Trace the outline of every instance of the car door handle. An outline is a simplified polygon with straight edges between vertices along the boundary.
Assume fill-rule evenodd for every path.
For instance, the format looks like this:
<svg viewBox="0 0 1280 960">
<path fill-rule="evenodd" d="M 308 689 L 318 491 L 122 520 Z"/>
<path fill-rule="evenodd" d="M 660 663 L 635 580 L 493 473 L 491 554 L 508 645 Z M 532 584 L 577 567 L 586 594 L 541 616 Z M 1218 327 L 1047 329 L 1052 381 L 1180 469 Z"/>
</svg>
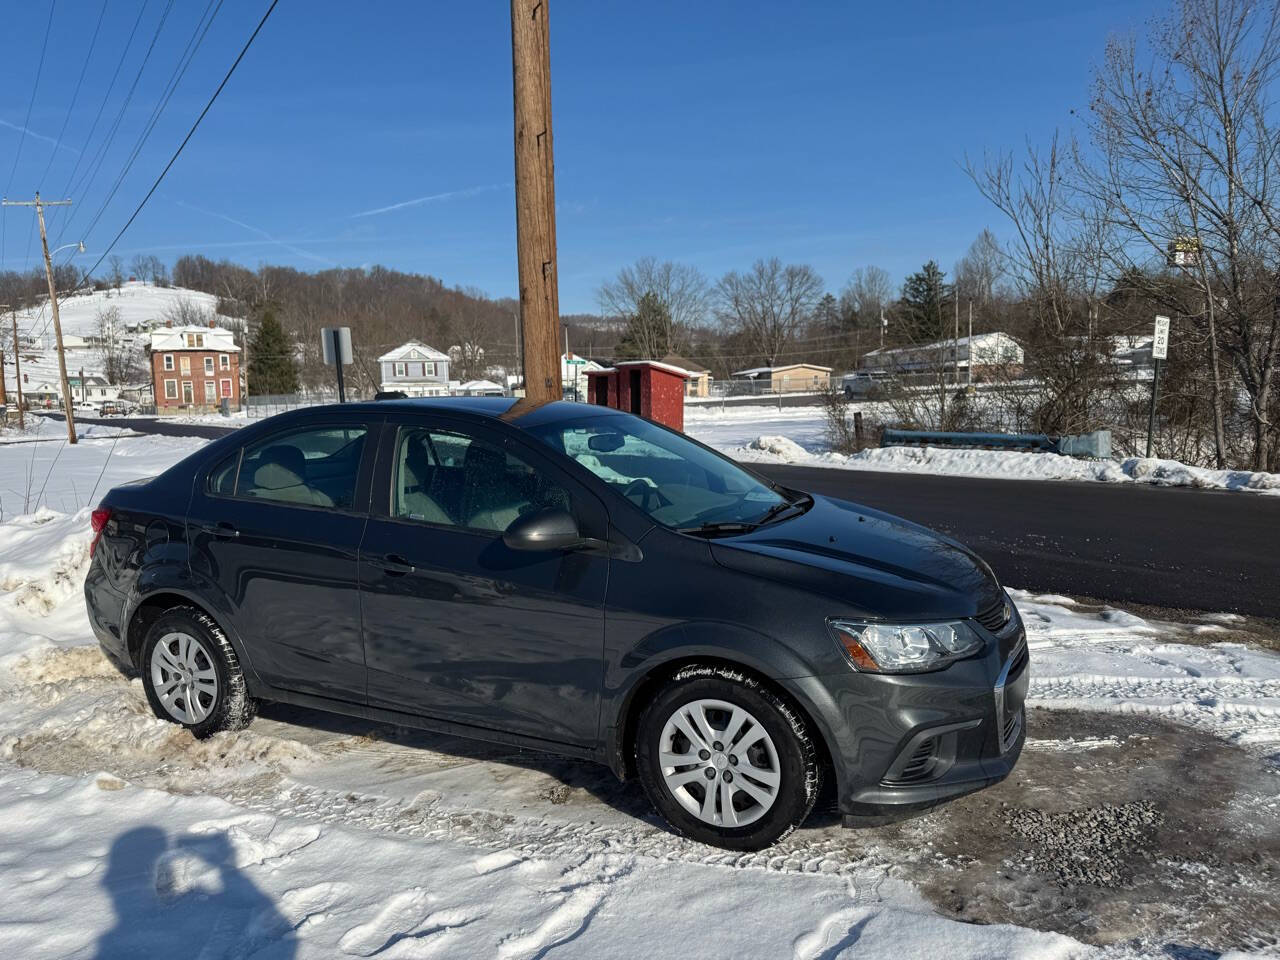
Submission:
<svg viewBox="0 0 1280 960">
<path fill-rule="evenodd" d="M 388 574 L 394 576 L 399 576 L 415 572 L 415 567 L 400 556 L 392 554 L 381 558 L 375 558 L 370 561 L 373 565 L 383 570 Z"/>
<path fill-rule="evenodd" d="M 215 537 L 222 538 L 234 538 L 239 536 L 239 531 L 230 523 L 224 521 L 215 523 L 199 523 L 195 525 L 203 532 Z"/>
</svg>

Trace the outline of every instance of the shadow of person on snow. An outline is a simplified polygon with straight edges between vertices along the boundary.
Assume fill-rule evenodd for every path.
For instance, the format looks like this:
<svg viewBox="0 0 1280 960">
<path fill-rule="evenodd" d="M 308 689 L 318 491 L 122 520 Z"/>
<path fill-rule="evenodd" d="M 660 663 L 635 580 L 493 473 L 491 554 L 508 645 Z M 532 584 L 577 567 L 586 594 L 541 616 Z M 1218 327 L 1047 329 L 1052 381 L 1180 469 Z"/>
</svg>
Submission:
<svg viewBox="0 0 1280 960">
<path fill-rule="evenodd" d="M 123 960 L 164 955 L 174 951 L 203 960 L 239 958 L 252 954 L 265 960 L 291 960 L 297 951 L 293 928 L 270 899 L 236 866 L 234 849 L 225 832 L 180 837 L 171 842 L 162 829 L 142 826 L 119 835 L 112 845 L 102 884 L 112 901 L 117 923 L 98 940 L 95 960 Z"/>
</svg>

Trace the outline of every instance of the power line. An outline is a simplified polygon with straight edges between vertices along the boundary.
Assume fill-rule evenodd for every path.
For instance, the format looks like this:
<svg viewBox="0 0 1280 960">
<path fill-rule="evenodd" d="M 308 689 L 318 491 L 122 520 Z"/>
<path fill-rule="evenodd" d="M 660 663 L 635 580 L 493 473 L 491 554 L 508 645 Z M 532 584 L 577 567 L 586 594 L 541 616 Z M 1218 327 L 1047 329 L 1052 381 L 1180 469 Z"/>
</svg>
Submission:
<svg viewBox="0 0 1280 960">
<path fill-rule="evenodd" d="M 47 176 L 57 155 L 57 149 L 61 143 L 78 98 L 82 85 L 98 39 L 109 1 L 103 0 L 102 6 L 88 50 L 86 54 L 78 80 L 62 124 L 50 153 L 50 157 L 45 169 L 40 176 L 41 182 Z"/>
<path fill-rule="evenodd" d="M 99 147 L 91 164 L 91 168 L 71 187 L 70 194 L 82 194 L 88 192 L 106 159 L 110 147 L 114 140 L 155 48 L 156 44 L 174 4 L 174 0 L 169 0 L 157 24 L 149 45 L 131 85 L 103 142 Z M 60 240 L 78 213 L 79 207 L 63 222 L 58 239 Z"/>
<path fill-rule="evenodd" d="M 4 192 L 8 194 L 18 167 L 37 95 L 57 0 L 51 0 L 49 15 L 43 40 L 34 84 L 25 119 L 20 135 L 19 144 L 14 156 L 14 162 Z M 0 211 L 0 263 L 4 263 L 7 241 L 7 219 L 4 213 Z"/>
<path fill-rule="evenodd" d="M 87 154 L 88 146 L 97 128 L 133 42 L 148 4 L 150 0 L 144 0 L 122 52 L 89 131 L 82 143 L 78 158 L 60 194 L 64 196 L 68 195 L 71 184 L 79 170 L 80 166 Z"/>
<path fill-rule="evenodd" d="M 94 229 L 145 145 L 199 49 L 221 8 L 224 0 L 209 1 L 190 38 L 154 108 L 126 163 L 116 179 L 106 198 L 98 208 L 89 225 L 82 233 L 87 237 Z"/>
<path fill-rule="evenodd" d="M 271 0 L 270 5 L 247 40 L 236 58 L 166 165 L 128 219 L 105 249 L 99 258 L 90 269 L 86 271 L 80 281 L 73 289 L 78 289 L 102 263 L 145 206 L 176 161 L 227 84 L 278 4 L 279 0 Z"/>
</svg>

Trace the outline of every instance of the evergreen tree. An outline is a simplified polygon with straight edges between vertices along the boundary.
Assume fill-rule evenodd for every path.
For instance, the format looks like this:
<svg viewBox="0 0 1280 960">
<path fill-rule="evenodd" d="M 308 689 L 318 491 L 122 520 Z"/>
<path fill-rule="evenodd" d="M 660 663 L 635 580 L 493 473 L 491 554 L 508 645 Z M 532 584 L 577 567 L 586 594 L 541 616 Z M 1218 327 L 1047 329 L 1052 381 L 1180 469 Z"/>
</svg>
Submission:
<svg viewBox="0 0 1280 960">
<path fill-rule="evenodd" d="M 839 330 L 842 324 L 842 320 L 839 305 L 834 295 L 828 292 L 819 300 L 813 315 L 813 325 L 824 332 L 834 332 Z"/>
<path fill-rule="evenodd" d="M 904 282 L 901 300 L 905 312 L 904 323 L 910 337 L 915 343 L 926 343 L 941 340 L 946 336 L 947 325 L 945 318 L 951 302 L 951 287 L 945 283 L 945 274 L 932 259 L 924 265 L 921 271 L 909 275 Z"/>
<path fill-rule="evenodd" d="M 250 396 L 258 396 L 296 393 L 299 388 L 294 345 L 271 310 L 267 309 L 263 313 L 249 351 L 248 386 Z"/>
<path fill-rule="evenodd" d="M 627 325 L 622 338 L 615 348 L 617 359 L 659 359 L 674 351 L 674 330 L 670 309 L 655 292 L 647 292 L 638 299 L 636 311 L 627 318 Z"/>
</svg>

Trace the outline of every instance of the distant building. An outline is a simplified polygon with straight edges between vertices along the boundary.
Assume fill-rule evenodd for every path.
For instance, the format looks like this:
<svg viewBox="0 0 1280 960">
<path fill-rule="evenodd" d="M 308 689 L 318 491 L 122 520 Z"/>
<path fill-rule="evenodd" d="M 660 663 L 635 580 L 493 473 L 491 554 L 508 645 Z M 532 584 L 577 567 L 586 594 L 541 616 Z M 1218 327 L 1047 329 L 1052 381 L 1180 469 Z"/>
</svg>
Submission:
<svg viewBox="0 0 1280 960">
<path fill-rule="evenodd" d="M 873 350 L 864 355 L 861 366 L 867 370 L 912 374 L 956 369 L 963 374 L 972 366 L 974 379 L 978 379 L 999 369 L 1019 371 L 1024 361 L 1023 349 L 1013 337 L 1000 331 L 955 339 L 948 339 L 926 344 Z"/>
<path fill-rule="evenodd" d="M 688 373 L 688 378 L 685 382 L 685 396 L 690 397 L 706 397 L 710 395 L 711 370 L 698 363 L 674 354 L 670 354 L 662 358 L 661 362 L 667 365 L 681 369 Z"/>
<path fill-rule="evenodd" d="M 121 392 L 119 387 L 108 383 L 106 379 L 97 375 L 86 375 L 83 380 L 78 376 L 68 376 L 68 381 L 74 402 L 86 403 L 99 405 L 105 402 L 118 400 Z"/>
<path fill-rule="evenodd" d="M 831 368 L 807 363 L 797 363 L 768 367 L 759 367 L 733 372 L 732 377 L 737 380 L 745 380 L 768 385 L 764 392 L 777 393 L 808 392 L 824 392 L 829 389 Z"/>
<path fill-rule="evenodd" d="M 194 325 L 177 327 L 167 326 L 151 332 L 148 348 L 156 412 L 162 414 L 216 412 L 223 399 L 228 399 L 231 411 L 240 409 L 242 393 L 240 383 L 240 348 L 235 345 L 233 332 L 212 324 L 206 327 Z"/>
<path fill-rule="evenodd" d="M 455 395 L 466 396 L 505 396 L 505 389 L 499 384 L 486 379 L 469 381 L 459 384 L 455 391 Z"/>
<path fill-rule="evenodd" d="M 381 377 L 380 390 L 384 392 L 398 391 L 412 397 L 446 396 L 450 393 L 449 380 L 450 360 L 449 356 L 419 341 L 412 340 L 379 357 Z"/>
</svg>

